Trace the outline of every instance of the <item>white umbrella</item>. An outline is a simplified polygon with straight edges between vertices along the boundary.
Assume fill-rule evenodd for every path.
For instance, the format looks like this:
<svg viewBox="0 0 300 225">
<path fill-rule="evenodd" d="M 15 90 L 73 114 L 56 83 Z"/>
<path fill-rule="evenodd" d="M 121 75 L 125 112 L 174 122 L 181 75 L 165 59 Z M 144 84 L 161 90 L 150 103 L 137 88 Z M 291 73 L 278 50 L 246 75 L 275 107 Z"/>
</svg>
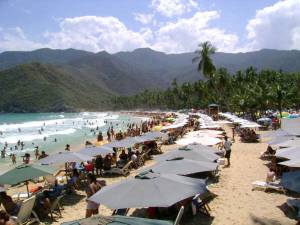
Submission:
<svg viewBox="0 0 300 225">
<path fill-rule="evenodd" d="M 205 136 L 207 137 L 189 137 L 183 138 L 175 142 L 180 145 L 187 145 L 191 144 L 196 143 L 204 145 L 209 146 L 215 145 L 221 142 L 222 142 L 221 139 L 213 137 L 209 137 Z"/>
<path fill-rule="evenodd" d="M 296 160 L 290 160 L 278 163 L 278 164 L 290 167 L 295 167 L 300 168 L 300 159 Z"/>
<path fill-rule="evenodd" d="M 61 164 L 71 162 L 85 162 L 93 159 L 92 158 L 91 156 L 90 156 L 75 152 L 60 152 L 46 157 L 42 159 L 37 161 L 37 163 L 44 164 Z"/>
<path fill-rule="evenodd" d="M 96 147 L 88 147 L 83 149 L 79 151 L 79 153 L 89 156 L 95 156 L 100 155 L 105 156 L 111 153 L 111 154 L 114 153 L 114 152 L 111 147 L 103 145 L 104 146 Z"/>
</svg>

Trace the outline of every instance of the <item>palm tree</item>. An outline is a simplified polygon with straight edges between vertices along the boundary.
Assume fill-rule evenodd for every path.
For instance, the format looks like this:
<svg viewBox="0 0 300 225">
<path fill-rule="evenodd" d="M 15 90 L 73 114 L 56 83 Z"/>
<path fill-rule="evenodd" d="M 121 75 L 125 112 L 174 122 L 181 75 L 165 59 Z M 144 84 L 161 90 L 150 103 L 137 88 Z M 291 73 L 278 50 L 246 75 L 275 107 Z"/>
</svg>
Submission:
<svg viewBox="0 0 300 225">
<path fill-rule="evenodd" d="M 200 48 L 195 51 L 195 52 L 198 56 L 192 59 L 193 62 L 198 62 L 198 71 L 203 73 L 204 76 L 209 79 L 212 79 L 214 75 L 214 73 L 216 69 L 211 58 L 211 54 L 212 55 L 216 52 L 216 48 L 208 41 L 201 43 L 197 46 Z"/>
</svg>

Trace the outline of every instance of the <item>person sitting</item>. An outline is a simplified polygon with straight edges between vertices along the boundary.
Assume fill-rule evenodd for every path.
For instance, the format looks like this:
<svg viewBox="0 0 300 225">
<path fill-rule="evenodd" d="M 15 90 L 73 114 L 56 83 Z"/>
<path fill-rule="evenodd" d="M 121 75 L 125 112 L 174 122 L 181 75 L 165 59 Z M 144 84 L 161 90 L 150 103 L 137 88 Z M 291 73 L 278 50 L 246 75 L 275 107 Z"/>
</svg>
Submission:
<svg viewBox="0 0 300 225">
<path fill-rule="evenodd" d="M 101 155 L 99 155 L 96 157 L 95 164 L 96 173 L 98 176 L 100 171 L 100 175 L 102 175 L 103 163 L 103 159 Z"/>
<path fill-rule="evenodd" d="M 94 173 L 94 166 L 92 162 L 90 161 L 86 161 L 88 162 L 84 165 L 85 171 L 85 172 L 89 173 L 91 173 L 89 172 Z"/>
<path fill-rule="evenodd" d="M 270 168 L 268 173 L 267 174 L 266 181 L 267 183 L 271 183 L 275 181 L 276 179 L 276 175 L 274 169 Z"/>
<path fill-rule="evenodd" d="M 68 188 L 72 190 L 77 189 L 78 189 L 79 183 L 80 175 L 77 169 L 75 167 L 72 171 L 72 174 L 70 180 L 68 180 L 67 184 Z"/>
<path fill-rule="evenodd" d="M 17 223 L 11 219 L 9 214 L 4 210 L 1 210 L 0 213 L 0 225 L 16 225 Z"/>
<path fill-rule="evenodd" d="M 106 155 L 103 161 L 103 169 L 106 170 L 110 170 L 112 165 L 112 158 L 110 154 L 109 154 L 107 155 Z"/>
<path fill-rule="evenodd" d="M 86 141 L 85 144 L 86 147 L 94 145 L 89 141 Z"/>
<path fill-rule="evenodd" d="M 25 164 L 29 164 L 30 162 L 30 154 L 29 153 L 25 153 L 25 155 L 23 157 L 23 163 Z"/>
<path fill-rule="evenodd" d="M 125 150 L 122 150 L 121 155 L 120 153 L 119 159 L 123 161 L 127 161 L 128 160 L 128 156 L 125 152 Z"/>
<path fill-rule="evenodd" d="M 48 157 L 48 155 L 44 152 L 46 151 L 42 151 L 41 154 L 38 159 L 39 159 L 39 160 L 43 158 Z"/>
<path fill-rule="evenodd" d="M 2 192 L 0 192 L 0 205 L 2 204 L 5 210 L 9 215 L 13 216 L 17 216 L 18 213 L 20 209 L 20 205 L 19 205 L 13 201 L 11 196 L 7 195 L 6 191 L 3 190 L 5 189 L 1 187 L 2 191 L 1 189 Z"/>
<path fill-rule="evenodd" d="M 97 141 L 100 142 L 104 141 L 103 140 L 103 136 L 101 131 L 100 131 L 97 137 Z"/>
<path fill-rule="evenodd" d="M 87 176 L 88 186 L 87 184 L 86 190 L 87 198 L 91 197 L 93 195 L 97 192 L 102 188 L 101 184 L 98 182 L 95 176 L 95 175 L 89 173 Z M 98 211 L 100 205 L 99 204 L 89 200 L 87 200 L 86 214 L 86 218 L 90 217 L 99 213 L 99 209 Z"/>
</svg>

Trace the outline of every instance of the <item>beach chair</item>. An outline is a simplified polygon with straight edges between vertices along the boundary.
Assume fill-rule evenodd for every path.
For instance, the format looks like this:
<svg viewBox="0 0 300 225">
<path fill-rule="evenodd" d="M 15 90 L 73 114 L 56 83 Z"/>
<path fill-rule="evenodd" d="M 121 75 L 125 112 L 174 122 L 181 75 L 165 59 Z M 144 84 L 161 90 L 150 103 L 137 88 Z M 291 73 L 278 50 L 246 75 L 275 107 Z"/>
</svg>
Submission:
<svg viewBox="0 0 300 225">
<path fill-rule="evenodd" d="M 115 209 L 112 214 L 112 216 L 117 215 L 122 216 L 126 216 L 129 210 L 129 208 L 124 208 L 122 209 Z"/>
<path fill-rule="evenodd" d="M 130 169 L 132 165 L 132 163 L 134 162 L 130 161 L 122 168 L 118 168 L 116 167 L 106 171 L 104 171 L 104 174 L 117 174 L 125 176 L 128 176 L 130 173 Z"/>
<path fill-rule="evenodd" d="M 61 211 L 61 207 L 60 202 L 63 197 L 63 195 L 59 196 L 52 202 L 52 203 L 50 207 L 50 209 L 49 213 L 51 217 L 52 221 L 54 218 L 53 214 L 55 214 L 59 216 L 60 217 L 62 217 Z"/>
<path fill-rule="evenodd" d="M 286 201 L 287 206 L 289 206 L 293 211 L 297 213 L 297 218 L 299 221 L 300 217 L 300 199 L 287 199 L 287 203 Z"/>
<path fill-rule="evenodd" d="M 37 197 L 33 196 L 23 201 L 21 205 L 20 209 L 17 216 L 12 218 L 15 220 L 16 220 L 17 224 L 31 224 L 36 223 L 40 224 L 40 221 L 37 215 L 33 210 L 36 198 Z"/>
<path fill-rule="evenodd" d="M 175 220 L 174 225 L 180 225 L 180 222 L 182 218 L 184 211 L 184 206 L 181 206 L 181 207 Z"/>
<path fill-rule="evenodd" d="M 286 192 L 286 190 L 280 185 L 276 183 L 269 183 L 262 181 L 256 181 L 252 183 L 252 191 L 255 190 L 261 190 L 266 192 L 269 191 L 275 191 L 280 192 L 285 194 Z"/>
</svg>

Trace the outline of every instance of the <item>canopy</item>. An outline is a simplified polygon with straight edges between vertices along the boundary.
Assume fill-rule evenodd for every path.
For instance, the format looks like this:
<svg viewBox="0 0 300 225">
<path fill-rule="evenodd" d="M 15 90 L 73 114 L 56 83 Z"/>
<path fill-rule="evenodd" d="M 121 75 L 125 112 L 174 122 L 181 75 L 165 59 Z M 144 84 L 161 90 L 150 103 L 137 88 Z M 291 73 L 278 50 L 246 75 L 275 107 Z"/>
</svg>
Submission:
<svg viewBox="0 0 300 225">
<path fill-rule="evenodd" d="M 277 150 L 275 156 L 278 157 L 289 159 L 295 160 L 300 159 L 300 146 L 298 147 L 293 147 L 285 148 Z"/>
<path fill-rule="evenodd" d="M 92 217 L 79 220 L 75 221 L 62 223 L 61 225 L 112 225 L 173 225 L 173 222 L 169 221 L 159 220 L 150 219 L 134 217 L 122 216 L 116 216 L 106 217 L 98 215 Z"/>
<path fill-rule="evenodd" d="M 55 173 L 56 169 L 47 165 L 28 164 L 24 164 L 16 167 L 0 175 L 0 184 L 4 184 L 13 185 L 30 180 L 36 178 L 43 176 L 44 176 Z"/>
<path fill-rule="evenodd" d="M 174 159 L 175 158 L 179 158 L 184 157 L 182 158 L 199 161 L 213 162 L 220 158 L 219 156 L 214 153 L 214 150 L 209 150 L 204 148 L 208 148 L 207 146 L 199 145 L 188 145 L 169 152 L 165 154 L 158 156 L 154 157 L 157 161 Z"/>
<path fill-rule="evenodd" d="M 168 173 L 181 175 L 185 175 L 197 173 L 215 171 L 218 165 L 219 164 L 205 161 L 198 161 L 181 158 L 174 158 L 176 159 L 164 160 L 166 161 L 161 161 L 155 165 L 148 168 L 147 169 L 152 171 L 156 173 Z"/>
<path fill-rule="evenodd" d="M 111 154 L 114 153 L 114 152 L 111 147 L 103 145 L 104 146 L 96 147 L 88 147 L 83 149 L 79 151 L 79 153 L 89 156 L 95 156 L 100 155 L 105 156 L 111 153 Z"/>
<path fill-rule="evenodd" d="M 298 193 L 300 193 L 300 171 L 293 171 L 295 172 L 291 172 L 283 173 L 281 181 L 281 183 L 283 186 L 285 188 L 289 190 L 294 191 Z"/>
<path fill-rule="evenodd" d="M 37 161 L 37 163 L 44 164 L 61 164 L 71 162 L 85 162 L 93 159 L 92 158 L 92 157 L 81 153 L 73 152 L 60 152 L 46 157 L 42 159 Z"/>
<path fill-rule="evenodd" d="M 193 196 L 197 194 L 201 194 L 207 192 L 205 181 L 203 180 L 180 176 L 172 174 L 159 174 L 150 172 L 151 171 L 137 175 L 136 177 L 127 179 L 120 182 L 105 187 L 89 198 L 89 200 L 100 204 L 103 204 L 113 209 L 128 208 L 160 207 L 168 207 L 180 201 Z"/>
</svg>

